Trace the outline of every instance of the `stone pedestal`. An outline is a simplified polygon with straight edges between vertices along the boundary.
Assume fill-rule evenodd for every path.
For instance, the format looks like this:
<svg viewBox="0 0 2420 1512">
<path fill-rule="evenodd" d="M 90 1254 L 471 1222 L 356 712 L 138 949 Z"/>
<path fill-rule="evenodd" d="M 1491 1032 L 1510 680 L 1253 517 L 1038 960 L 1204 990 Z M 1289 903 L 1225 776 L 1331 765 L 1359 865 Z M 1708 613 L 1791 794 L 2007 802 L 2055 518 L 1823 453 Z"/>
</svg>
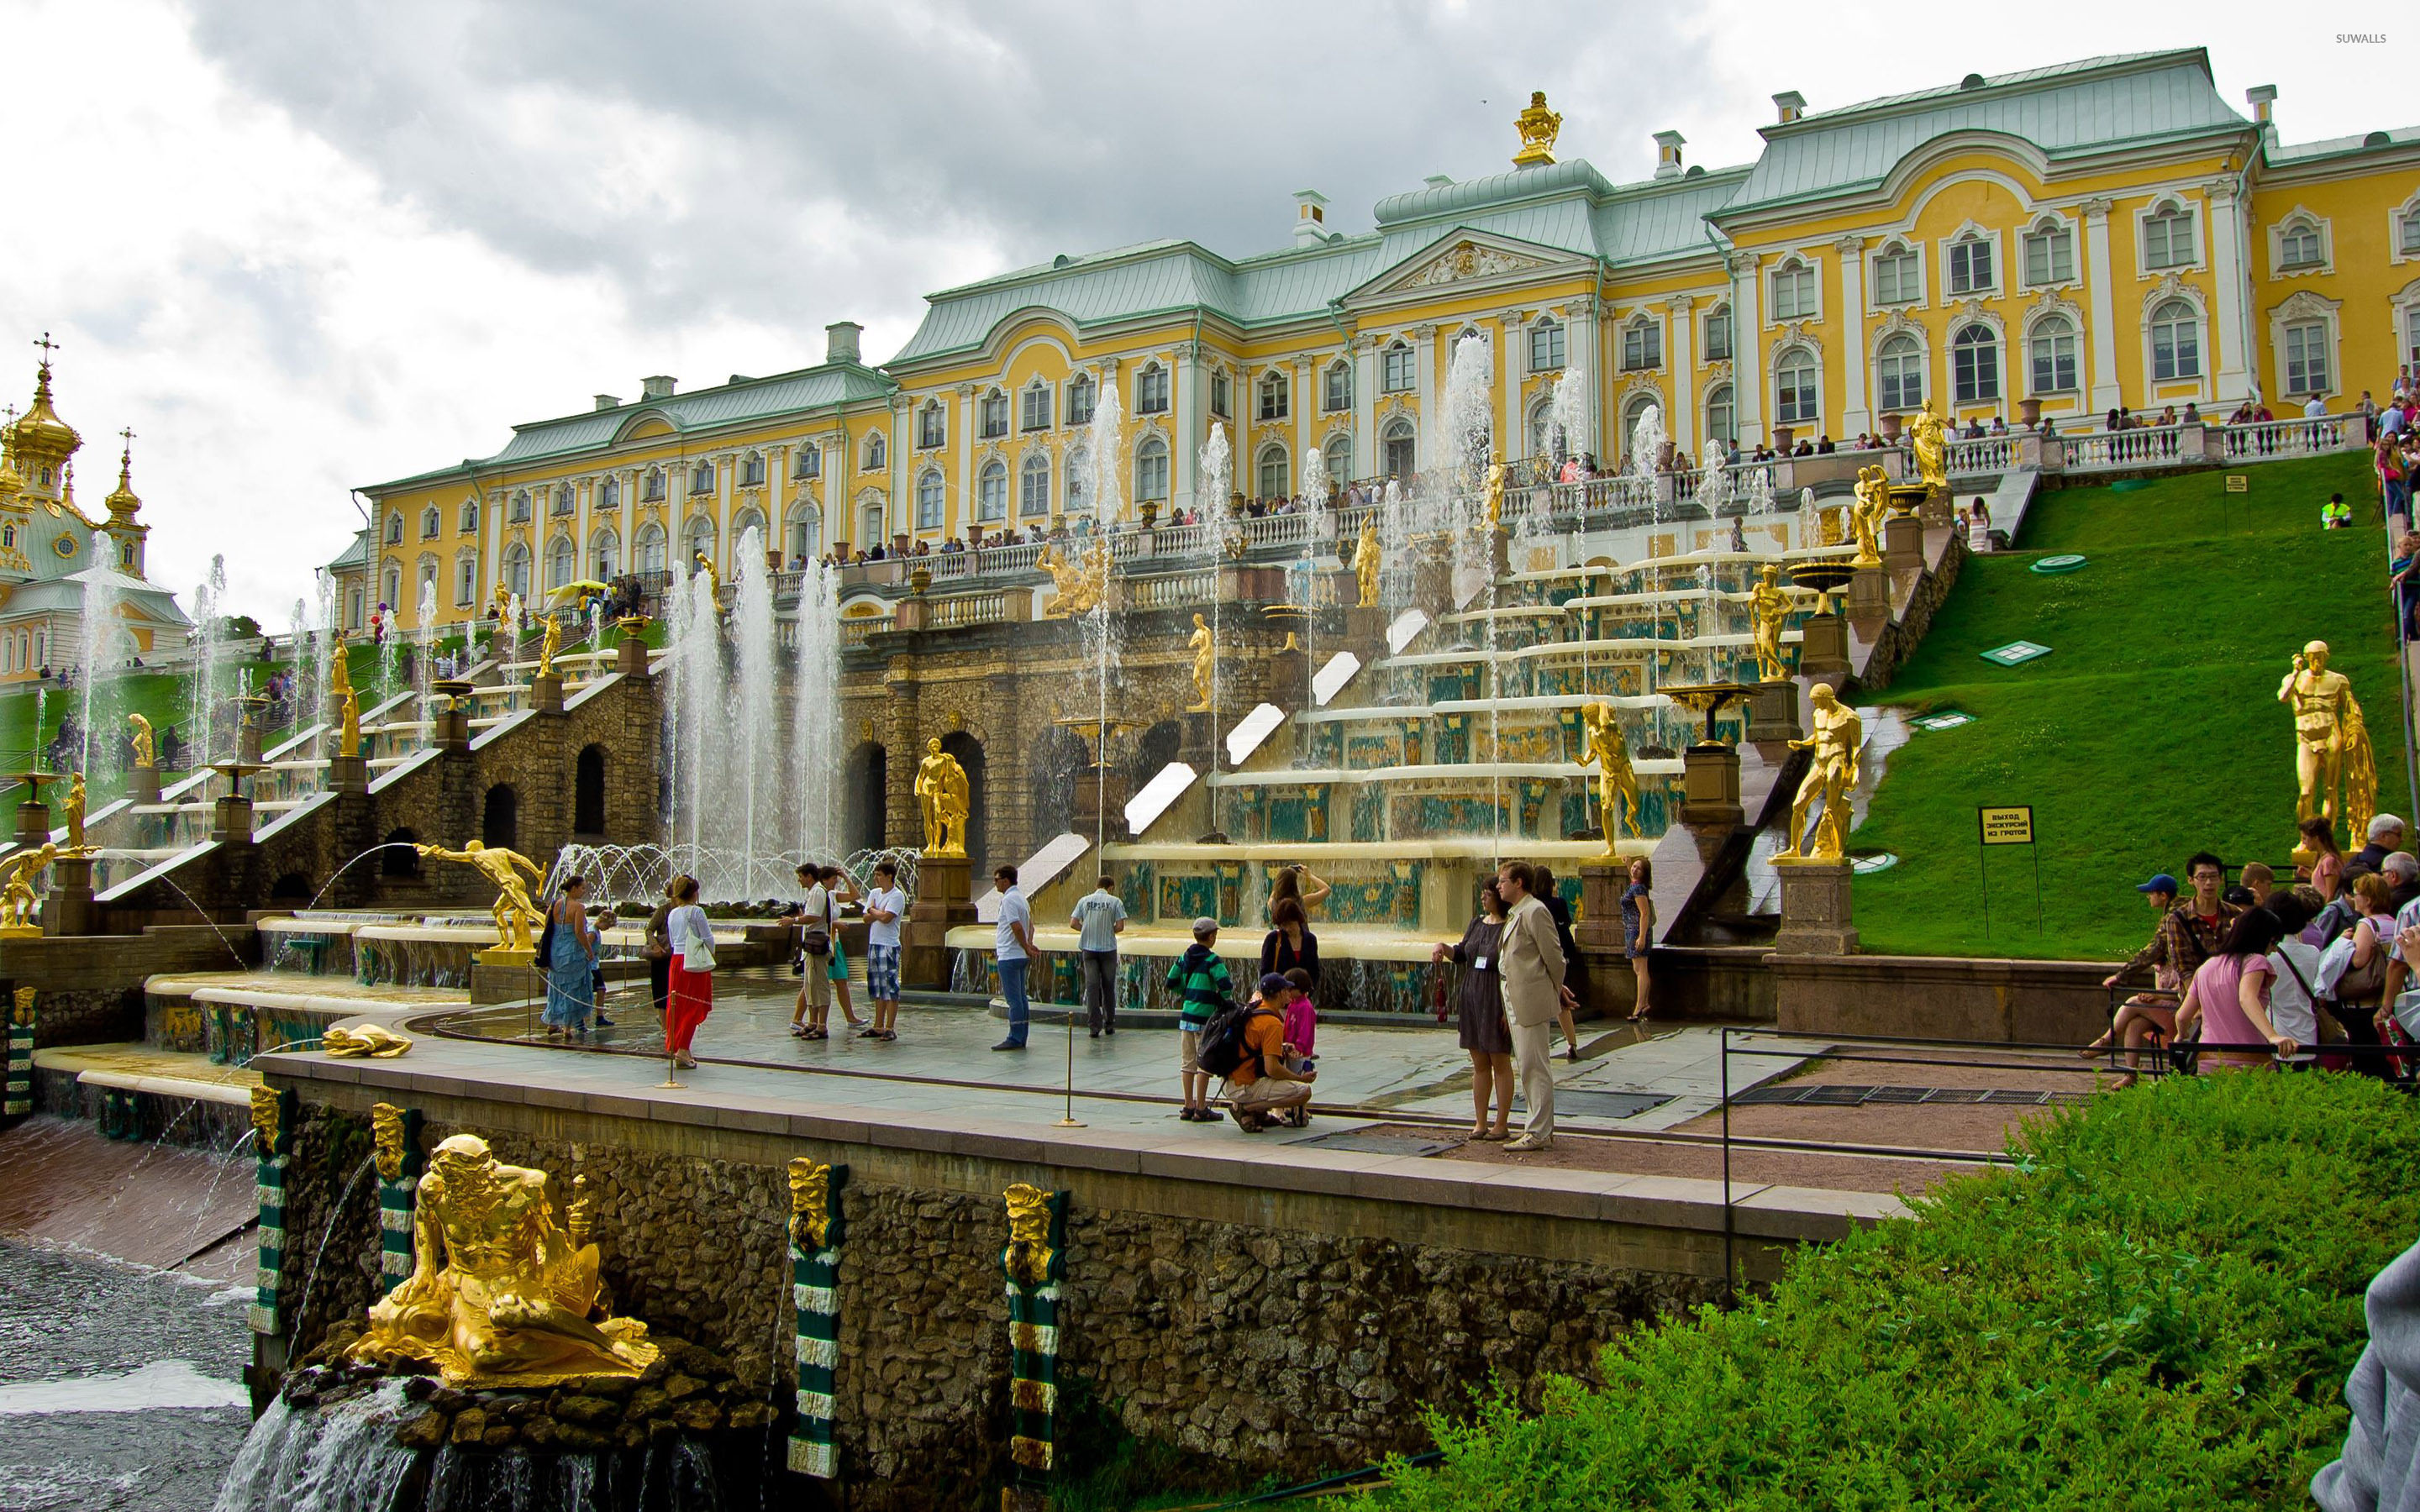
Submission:
<svg viewBox="0 0 2420 1512">
<path fill-rule="evenodd" d="M 639 635 L 626 633 L 616 645 L 615 671 L 627 676 L 644 677 L 648 675 L 648 646 Z"/>
<path fill-rule="evenodd" d="M 1309 708 L 1311 704 L 1309 654 L 1301 642 L 1301 630 L 1296 628 L 1293 641 L 1266 657 L 1267 678 L 1263 696 L 1264 700 L 1290 713 Z"/>
<path fill-rule="evenodd" d="M 534 677 L 530 687 L 530 707 L 540 713 L 560 714 L 564 709 L 564 684 L 560 673 L 545 673 Z"/>
<path fill-rule="evenodd" d="M 1797 686 L 1792 679 L 1757 684 L 1747 702 L 1746 740 L 1761 745 L 1799 739 L 1803 734 Z"/>
<path fill-rule="evenodd" d="M 1923 565 L 1922 525 L 1915 515 L 1894 514 L 1884 520 L 1883 538 L 1885 567 L 1893 577 L 1903 572 L 1920 571 Z"/>
<path fill-rule="evenodd" d="M 474 955 L 471 968 L 470 999 L 474 1006 L 485 1006 L 520 1001 L 543 995 L 545 990 L 545 977 L 534 969 L 530 953 L 524 951 L 518 963 L 491 963 L 485 958 L 493 951 L 482 951 Z"/>
<path fill-rule="evenodd" d="M 248 797 L 237 794 L 218 798 L 214 804 L 210 840 L 222 845 L 250 846 L 253 842 L 254 808 Z"/>
<path fill-rule="evenodd" d="M 1775 869 L 1780 884 L 1780 928 L 1772 947 L 1776 954 L 1790 955 L 1850 955 L 1858 950 L 1858 935 L 1852 923 L 1852 868 L 1847 861 L 1776 859 Z"/>
<path fill-rule="evenodd" d="M 474 964 L 512 971 L 527 971 L 533 969 L 535 952 L 534 947 L 509 947 L 500 943 L 473 953 Z"/>
<path fill-rule="evenodd" d="M 368 775 L 366 758 L 357 753 L 351 756 L 337 755 L 330 758 L 328 771 L 328 789 L 331 793 L 355 795 L 366 794 Z"/>
<path fill-rule="evenodd" d="M 92 859 L 87 856 L 59 856 L 50 867 L 51 887 L 43 911 L 42 926 L 45 936 L 78 936 L 97 933 L 97 918 L 92 884 Z"/>
<path fill-rule="evenodd" d="M 971 862 L 968 857 L 923 856 L 919 862 L 917 892 L 903 928 L 902 983 L 930 990 L 947 990 L 950 985 L 950 960 L 945 937 L 950 929 L 978 923 L 970 894 Z"/>
<path fill-rule="evenodd" d="M 1580 919 L 1575 929 L 1575 940 L 1585 949 L 1619 952 L 1625 947 L 1620 900 L 1628 884 L 1627 866 L 1618 860 L 1585 861 L 1579 868 L 1583 889 Z"/>
<path fill-rule="evenodd" d="M 49 805 L 39 801 L 26 800 L 17 805 L 15 840 L 19 845 L 38 848 L 47 841 L 51 827 Z"/>
<path fill-rule="evenodd" d="M 1831 683 L 1836 688 L 1851 672 L 1845 623 L 1838 613 L 1809 615 L 1804 623 L 1802 645 L 1797 669 L 1800 674 Z"/>
<path fill-rule="evenodd" d="M 440 749 L 463 750 L 468 748 L 471 736 L 470 715 L 467 706 L 453 705 L 440 711 L 432 716 L 431 744 Z"/>
<path fill-rule="evenodd" d="M 127 800 L 135 804 L 155 804 L 161 801 L 161 780 L 157 767 L 135 766 L 127 771 L 124 794 Z"/>
<path fill-rule="evenodd" d="M 1098 823 L 1104 841 L 1122 842 L 1128 839 L 1124 807 L 1131 795 L 1129 779 L 1123 769 L 1113 766 L 1088 765 L 1076 773 L 1071 825 L 1079 833 L 1087 832 Z"/>
<path fill-rule="evenodd" d="M 1510 552 L 1511 533 L 1509 527 L 1499 524 L 1492 531 L 1489 556 L 1490 571 L 1494 578 L 1500 579 L 1511 571 Z"/>
<path fill-rule="evenodd" d="M 249 720 L 239 727 L 237 738 L 237 761 L 244 764 L 256 765 L 262 764 L 263 743 L 261 732 Z"/>
<path fill-rule="evenodd" d="M 1947 528 L 1953 524 L 1954 508 L 1952 499 L 1947 486 L 1932 488 L 1928 494 L 1918 511 L 1919 524 L 1926 528 Z"/>
<path fill-rule="evenodd" d="M 1683 824 L 1694 829 L 1718 828 L 1726 831 L 1745 822 L 1745 812 L 1741 803 L 1740 758 L 1734 747 L 1703 742 L 1688 747 L 1683 753 L 1683 791 L 1680 815 Z"/>
<path fill-rule="evenodd" d="M 1382 645 L 1386 628 L 1383 607 L 1377 605 L 1357 606 L 1345 610 L 1344 621 L 1345 637 L 1351 648 L 1361 652 L 1367 659 L 1376 659 L 1369 655 L 1371 648 Z M 1343 586 L 1344 601 L 1350 603 L 1357 593 L 1357 585 L 1349 579 Z"/>
<path fill-rule="evenodd" d="M 1857 566 L 1847 591 L 1847 617 L 1857 625 L 1870 626 L 1888 619 L 1889 611 L 1889 575 L 1884 566 Z"/>
</svg>

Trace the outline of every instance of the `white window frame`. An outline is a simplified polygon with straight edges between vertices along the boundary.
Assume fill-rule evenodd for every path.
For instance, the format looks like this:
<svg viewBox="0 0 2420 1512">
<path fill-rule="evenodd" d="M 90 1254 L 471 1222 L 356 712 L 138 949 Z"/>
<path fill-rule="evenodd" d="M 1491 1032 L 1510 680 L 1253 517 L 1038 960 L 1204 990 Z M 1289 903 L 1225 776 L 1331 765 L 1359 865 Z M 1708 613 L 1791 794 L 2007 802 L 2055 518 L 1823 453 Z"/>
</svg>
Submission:
<svg viewBox="0 0 2420 1512">
<path fill-rule="evenodd" d="M 1703 361 L 1731 361 L 1737 348 L 1738 334 L 1730 302 L 1725 300 L 1712 307 L 1702 319 Z M 1719 328 L 1722 339 L 1717 343 L 1716 332 Z"/>
<path fill-rule="evenodd" d="M 1089 424 L 1097 407 L 1098 386 L 1091 374 L 1079 372 L 1069 378 L 1065 386 L 1066 424 L 1072 427 Z"/>
<path fill-rule="evenodd" d="M 2304 318 L 2281 326 L 2279 368 L 2283 393 L 2290 397 L 2332 393 L 2333 346 L 2326 322 Z"/>
<path fill-rule="evenodd" d="M 702 460 L 692 465 L 690 471 L 689 492 L 692 498 L 715 492 L 717 471 L 715 464 L 709 460 Z"/>
<path fill-rule="evenodd" d="M 1796 321 L 1820 323 L 1823 317 L 1823 294 L 1820 262 L 1813 255 L 1794 252 L 1787 255 L 1764 274 L 1769 311 L 1768 325 Z M 1805 304 L 1785 306 L 1782 280 L 1786 274 L 1791 276 L 1793 288 L 1801 287 L 1797 280 L 1804 278 Z"/>
<path fill-rule="evenodd" d="M 1163 364 L 1154 360 L 1146 363 L 1137 374 L 1135 414 L 1166 414 L 1171 409 L 1171 390 L 1170 370 Z"/>
<path fill-rule="evenodd" d="M 1052 471 L 1050 458 L 1047 452 L 1036 451 L 1025 456 L 1018 469 L 1018 514 L 1020 518 L 1047 516 L 1050 513 L 1052 501 Z M 1039 478 L 1038 489 L 1034 481 Z"/>
<path fill-rule="evenodd" d="M 887 457 L 887 445 L 884 434 L 878 430 L 867 434 L 861 444 L 862 471 L 868 473 L 877 473 L 884 468 Z"/>
<path fill-rule="evenodd" d="M 477 500 L 466 500 L 460 507 L 458 522 L 458 533 L 475 536 L 479 528 L 479 505 Z"/>
<path fill-rule="evenodd" d="M 1051 430 L 1054 412 L 1052 389 L 1047 380 L 1037 378 L 1020 391 L 1018 422 L 1021 433 Z"/>
<path fill-rule="evenodd" d="M 1002 439 L 1010 434 L 1011 424 L 1010 407 L 1007 394 L 1001 388 L 995 387 L 985 392 L 977 401 L 977 436 L 979 440 L 991 440 Z"/>
<path fill-rule="evenodd" d="M 2420 260 L 2420 192 L 2388 210 L 2387 247 L 2391 265 Z"/>
<path fill-rule="evenodd" d="M 936 449 L 946 445 L 948 437 L 948 420 L 947 408 L 939 398 L 929 398 L 918 409 L 917 445 L 919 450 Z"/>
<path fill-rule="evenodd" d="M 1388 344 L 1381 353 L 1381 393 L 1408 393 L 1416 389 L 1418 379 L 1417 348 L 1399 338 Z"/>
<path fill-rule="evenodd" d="M 742 459 L 739 480 L 739 486 L 762 486 L 766 481 L 766 469 L 765 458 L 761 453 L 750 452 Z"/>
<path fill-rule="evenodd" d="M 660 468 L 651 468 L 644 476 L 642 492 L 642 502 L 661 502 L 665 501 L 668 488 L 668 479 L 665 471 Z"/>
<path fill-rule="evenodd" d="M 2008 391 L 2004 333 L 1986 320 L 1967 320 L 1957 325 L 1950 333 L 1948 350 L 1950 372 L 1950 401 L 1953 406 L 2005 405 Z M 1978 382 L 1971 393 L 1961 366 L 1962 353 L 1978 352 L 1989 356 L 1991 366 L 1989 392 L 1983 392 Z M 1966 343 L 1963 338 L 1973 332 L 1981 332 L 1986 339 L 1979 343 Z"/>
<path fill-rule="evenodd" d="M 1641 312 L 1622 323 L 1621 330 L 1620 372 L 1659 372 L 1664 366 L 1663 323 L 1652 314 Z"/>
<path fill-rule="evenodd" d="M 1291 497 L 1294 491 L 1290 455 L 1283 443 L 1272 440 L 1260 448 L 1254 458 L 1254 497 L 1271 499 Z M 1277 486 L 1270 487 L 1273 474 Z"/>
<path fill-rule="evenodd" d="M 642 572 L 662 573 L 669 571 L 670 536 L 659 522 L 649 521 L 642 526 L 634 541 L 631 557 L 632 570 Z"/>
<path fill-rule="evenodd" d="M 1398 415 L 1387 423 L 1381 431 L 1378 461 L 1383 473 L 1388 477 L 1408 478 L 1417 472 L 1419 455 L 1418 425 L 1407 416 Z M 1411 465 L 1399 471 L 1390 463 L 1390 454 L 1397 445 L 1407 447 Z"/>
<path fill-rule="evenodd" d="M 1346 359 L 1339 358 L 1329 363 L 1321 371 L 1322 413 L 1333 414 L 1348 411 L 1353 405 L 1353 376 L 1351 363 Z"/>
<path fill-rule="evenodd" d="M 2053 311 L 2039 317 L 2024 332 L 2027 396 L 2075 395 L 2082 392 L 2083 354 L 2080 322 L 2063 311 Z M 2053 383 L 2045 387 L 2040 380 L 2044 359 L 2038 345 L 2043 342 L 2053 343 L 2047 361 Z M 2068 382 L 2058 385 L 2059 353 L 2055 342 L 2067 342 L 2066 363 Z"/>
<path fill-rule="evenodd" d="M 2138 276 L 2148 278 L 2203 268 L 2208 249 L 2208 228 L 2204 225 L 2198 204 L 2173 193 L 2164 193 L 2154 198 L 2135 218 L 2135 239 Z M 2171 241 L 2168 261 L 2152 262 L 2151 227 L 2154 222 L 2172 216 L 2186 228 L 2194 240 L 2191 257 L 2175 259 Z M 2167 235 L 2173 239 L 2173 224 Z"/>
<path fill-rule="evenodd" d="M 1922 304 L 1925 291 L 1921 249 L 1899 239 L 1891 239 L 1873 254 L 1868 274 L 1873 308 L 1880 309 Z M 1889 273 L 1890 289 L 1885 289 L 1885 272 Z"/>
<path fill-rule="evenodd" d="M 601 580 L 608 580 L 621 571 L 621 546 L 618 531 L 610 525 L 601 527 L 593 532 L 589 544 L 589 559 L 594 570 L 593 576 Z"/>
<path fill-rule="evenodd" d="M 1291 418 L 1291 378 L 1283 370 L 1272 368 L 1264 371 L 1255 383 L 1255 423 L 1275 423 Z"/>
<path fill-rule="evenodd" d="M 1915 331 L 1900 330 L 1882 333 L 1876 344 L 1873 362 L 1876 411 L 1881 412 L 1906 412 L 1919 409 L 1928 387 L 1928 358 L 1922 334 Z M 1778 372 L 1776 368 L 1776 416 L 1779 412 Z"/>
<path fill-rule="evenodd" d="M 1232 401 L 1232 381 L 1228 373 L 1222 367 L 1212 370 L 1209 381 L 1209 402 L 1212 414 L 1220 418 L 1231 418 Z"/>
<path fill-rule="evenodd" d="M 1702 409 L 1705 419 L 1705 431 L 1708 439 L 1734 442 L 1738 436 L 1736 388 L 1730 380 L 1714 384 L 1707 390 Z"/>
<path fill-rule="evenodd" d="M 2000 293 L 2002 286 L 1998 237 L 1977 228 L 1965 227 L 1952 237 L 1943 247 L 1943 285 L 1945 300 L 1990 297 Z M 1982 282 L 1976 282 L 1973 264 L 1979 257 L 1984 264 Z M 1966 266 L 1962 275 L 1962 259 Z"/>
<path fill-rule="evenodd" d="M 2019 234 L 2019 276 L 2024 288 L 2052 288 L 2072 284 L 2077 280 L 2077 238 L 2074 224 L 2055 215 L 2047 215 L 2038 218 Z M 2033 276 L 2033 249 L 2037 240 L 2045 242 L 2046 276 L 2039 280 Z M 2066 256 L 2066 271 L 2059 272 L 2057 252 L 2063 244 Z"/>
<path fill-rule="evenodd" d="M 1135 502 L 1164 502 L 1170 498 L 1170 455 L 1167 440 L 1155 434 L 1144 439 L 1135 449 Z"/>
<path fill-rule="evenodd" d="M 2156 292 L 2147 303 L 2145 321 L 2146 344 L 2146 371 L 2153 384 L 2197 382 L 2205 380 L 2209 370 L 2207 332 L 2204 313 L 2195 301 L 2174 292 Z M 2191 331 L 2195 342 L 2193 370 L 2159 373 L 2160 334 L 2164 326 L 2173 332 L 2180 323 L 2174 320 L 2163 322 L 2161 316 L 2172 306 L 2181 307 L 2191 317 L 2182 324 Z M 2172 334 L 2170 341 L 2171 365 L 2175 363 L 2176 345 Z"/>
<path fill-rule="evenodd" d="M 458 552 L 456 560 L 456 607 L 460 608 L 475 605 L 478 595 L 478 557 L 474 548 Z"/>
<path fill-rule="evenodd" d="M 2272 278 L 2302 277 L 2334 272 L 2332 224 L 2324 218 L 2298 206 L 2268 228 Z M 2308 261 L 2288 262 L 2288 245 L 2307 236 L 2314 255 Z"/>
<path fill-rule="evenodd" d="M 579 552 L 576 545 L 568 535 L 560 535 L 550 543 L 548 554 L 548 588 L 552 591 L 579 579 Z"/>
<path fill-rule="evenodd" d="M 820 477 L 821 448 L 810 440 L 798 443 L 793 473 L 793 481 L 815 480 Z"/>
<path fill-rule="evenodd" d="M 1351 431 L 1339 431 L 1330 435 L 1322 447 L 1332 481 L 1340 486 L 1354 481 L 1352 474 L 1355 464 L 1355 439 Z"/>
<path fill-rule="evenodd" d="M 916 487 L 916 527 L 919 532 L 940 531 L 945 526 L 946 488 L 940 469 L 928 466 L 919 476 Z"/>
<path fill-rule="evenodd" d="M 1566 328 L 1551 315 L 1540 316 L 1528 329 L 1528 371 L 1533 374 L 1559 372 L 1568 364 Z"/>
<path fill-rule="evenodd" d="M 980 524 L 988 525 L 1006 521 L 1009 514 L 1009 471 L 1003 460 L 994 457 L 984 462 L 977 471 L 975 521 Z"/>
<path fill-rule="evenodd" d="M 595 493 L 596 508 L 602 510 L 618 509 L 621 497 L 620 482 L 617 478 L 607 477 L 597 484 Z"/>
<path fill-rule="evenodd" d="M 1792 343 L 1776 354 L 1772 367 L 1774 393 L 1774 424 L 1795 426 L 1821 426 L 1823 411 L 1823 369 L 1820 354 L 1805 344 Z M 1812 379 L 1805 391 L 1813 394 L 1806 412 L 1801 412 L 1794 405 L 1785 406 L 1782 395 L 1781 379 L 1792 358 L 1804 358 L 1812 372 Z"/>
</svg>

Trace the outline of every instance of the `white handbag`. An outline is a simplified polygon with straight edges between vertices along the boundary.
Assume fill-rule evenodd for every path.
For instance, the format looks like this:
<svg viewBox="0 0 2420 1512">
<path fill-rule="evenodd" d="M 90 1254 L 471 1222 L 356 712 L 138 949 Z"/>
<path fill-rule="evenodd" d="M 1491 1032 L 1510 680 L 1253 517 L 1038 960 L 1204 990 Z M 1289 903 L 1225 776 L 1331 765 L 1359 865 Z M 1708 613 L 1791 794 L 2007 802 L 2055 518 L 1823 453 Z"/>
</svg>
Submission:
<svg viewBox="0 0 2420 1512">
<path fill-rule="evenodd" d="M 710 926 L 690 941 L 681 957 L 682 969 L 691 972 L 712 972 L 717 965 Z"/>
</svg>

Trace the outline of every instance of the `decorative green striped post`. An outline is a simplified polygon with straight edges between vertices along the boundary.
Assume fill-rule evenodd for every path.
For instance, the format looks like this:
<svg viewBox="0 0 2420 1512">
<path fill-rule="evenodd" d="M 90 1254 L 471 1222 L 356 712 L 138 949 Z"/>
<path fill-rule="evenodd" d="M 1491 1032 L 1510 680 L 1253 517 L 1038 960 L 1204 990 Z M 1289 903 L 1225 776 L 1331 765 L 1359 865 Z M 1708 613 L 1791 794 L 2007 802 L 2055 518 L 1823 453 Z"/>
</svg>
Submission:
<svg viewBox="0 0 2420 1512">
<path fill-rule="evenodd" d="M 420 1145 L 422 1113 L 380 1102 L 371 1110 L 377 1168 L 380 1176 L 380 1296 L 383 1296 L 411 1276 L 414 1263 L 413 1236 L 417 1188 L 425 1163 Z"/>
<path fill-rule="evenodd" d="M 280 1295 L 285 1237 L 285 1184 L 298 1101 L 295 1093 L 263 1087 L 252 1090 L 252 1110 L 256 1140 L 256 1186 L 259 1248 L 256 1300 L 247 1316 L 254 1333 L 273 1335 L 281 1332 Z"/>
<path fill-rule="evenodd" d="M 838 1286 L 841 1245 L 845 1237 L 841 1196 L 848 1176 L 846 1165 L 827 1165 L 799 1156 L 788 1166 L 793 1203 L 790 1242 L 796 1318 L 797 1421 L 788 1447 L 789 1470 L 824 1480 L 834 1477 L 835 1377 L 838 1359 Z"/>
<path fill-rule="evenodd" d="M 5 1115 L 10 1118 L 27 1117 L 32 1112 L 31 1081 L 35 1028 L 36 988 L 21 987 L 14 990 L 14 1002 L 8 1027 Z"/>
<path fill-rule="evenodd" d="M 1002 1255 L 1008 1306 L 1011 1352 L 1011 1458 L 1016 1486 L 1036 1492 L 1049 1485 L 1055 1466 L 1054 1427 L 1060 1282 L 1063 1261 L 1066 1191 L 1047 1192 L 1019 1182 L 1007 1188 L 1004 1196 L 1010 1229 L 1010 1241 Z"/>
</svg>

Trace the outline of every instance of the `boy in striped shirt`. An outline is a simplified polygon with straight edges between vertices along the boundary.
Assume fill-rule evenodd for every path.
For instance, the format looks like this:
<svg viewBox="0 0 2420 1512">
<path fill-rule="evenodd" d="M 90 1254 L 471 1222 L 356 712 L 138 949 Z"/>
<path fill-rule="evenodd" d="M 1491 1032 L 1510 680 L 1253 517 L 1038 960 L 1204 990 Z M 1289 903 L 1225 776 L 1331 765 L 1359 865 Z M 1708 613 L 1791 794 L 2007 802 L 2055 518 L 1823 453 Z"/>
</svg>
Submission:
<svg viewBox="0 0 2420 1512">
<path fill-rule="evenodd" d="M 1194 942 L 1175 962 L 1166 979 L 1166 986 L 1179 996 L 1180 1074 L 1184 1104 L 1180 1116 L 1185 1121 L 1221 1121 L 1222 1115 L 1208 1104 L 1209 1076 L 1198 1064 L 1199 1039 L 1212 1017 L 1232 1002 L 1233 983 L 1227 967 L 1214 949 L 1219 924 L 1206 917 L 1195 919 L 1192 929 Z"/>
</svg>

